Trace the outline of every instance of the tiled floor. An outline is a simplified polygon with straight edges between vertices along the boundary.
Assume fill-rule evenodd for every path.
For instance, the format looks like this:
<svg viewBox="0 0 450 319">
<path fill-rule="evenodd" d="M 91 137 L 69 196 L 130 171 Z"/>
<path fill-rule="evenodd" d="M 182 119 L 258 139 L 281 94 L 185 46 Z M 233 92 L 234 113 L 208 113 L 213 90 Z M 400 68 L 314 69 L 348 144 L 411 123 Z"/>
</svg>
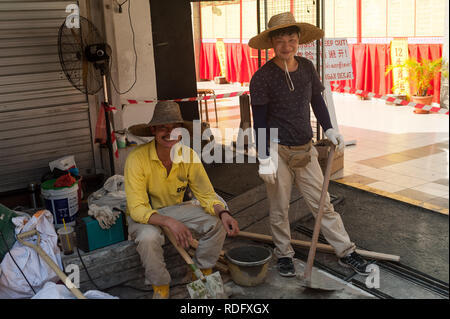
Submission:
<svg viewBox="0 0 450 319">
<path fill-rule="evenodd" d="M 449 204 L 449 116 L 439 114 L 417 115 L 410 106 L 388 106 L 381 100 L 359 100 L 355 95 L 333 93 L 336 115 L 340 131 L 347 143 L 352 144 L 346 146 L 344 156 L 344 169 L 335 176 L 335 180 L 400 200 L 448 214 Z M 239 128 L 240 122 L 239 97 L 217 100 L 219 122 L 216 126 L 213 102 L 208 102 L 209 119 L 212 127 L 219 127 L 225 138 L 225 128 Z M 216 94 L 248 90 L 248 87 L 243 87 L 239 84 L 216 85 L 212 82 L 198 82 L 198 88 L 213 88 Z M 228 136 L 224 141 L 228 145 L 237 136 Z"/>
<path fill-rule="evenodd" d="M 208 106 L 209 122 L 211 127 L 219 129 L 223 144 L 228 145 L 237 140 L 237 132 L 227 132 L 226 129 L 239 129 L 241 120 L 239 102 L 239 97 L 231 97 L 217 100 L 216 102 L 217 108 L 217 113 L 219 121 L 217 123 L 214 108 L 214 104 L 213 100 L 208 101 Z M 248 86 L 242 86 L 238 83 L 230 84 L 223 84 L 219 85 L 208 81 L 206 82 L 198 82 L 196 86 L 200 89 L 213 89 L 216 95 L 221 94 L 234 92 L 247 91 L 249 90 Z M 205 120 L 205 109 L 203 105 L 203 120 Z M 217 141 L 217 132 L 213 132 Z"/>
<path fill-rule="evenodd" d="M 396 198 L 448 214 L 449 202 L 449 189 L 448 185 L 449 175 L 449 116 L 437 114 L 421 115 L 414 114 L 411 107 L 388 106 L 381 100 L 362 101 L 351 95 L 334 93 L 335 108 L 340 130 L 346 141 L 356 141 L 356 145 L 346 146 L 344 158 L 344 170 L 339 181 L 360 186 L 371 190 L 378 191 Z"/>
</svg>

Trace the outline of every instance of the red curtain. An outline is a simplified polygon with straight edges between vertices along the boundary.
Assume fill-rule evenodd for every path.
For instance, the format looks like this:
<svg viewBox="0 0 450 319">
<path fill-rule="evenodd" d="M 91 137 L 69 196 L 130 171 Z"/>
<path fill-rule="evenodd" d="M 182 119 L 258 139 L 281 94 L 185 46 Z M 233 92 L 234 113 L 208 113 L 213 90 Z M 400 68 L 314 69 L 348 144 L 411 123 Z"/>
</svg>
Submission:
<svg viewBox="0 0 450 319">
<path fill-rule="evenodd" d="M 378 94 L 384 95 L 392 93 L 391 89 L 393 85 L 392 76 L 392 72 L 385 76 L 385 70 L 387 65 L 391 64 L 390 57 L 390 44 L 350 44 L 349 48 L 352 58 L 352 63 L 354 75 L 354 79 L 352 80 L 331 82 L 332 86 L 332 90 L 341 91 L 346 87 L 357 90 L 361 90 Z M 226 79 L 230 82 L 248 83 L 258 67 L 258 51 L 251 48 L 246 44 L 232 43 L 225 43 L 225 47 L 227 59 L 227 70 Z M 201 79 L 213 80 L 215 76 L 220 75 L 220 66 L 215 45 L 215 43 L 202 43 L 200 55 L 199 71 Z M 442 57 L 442 44 L 409 44 L 409 56 L 414 58 L 434 60 Z M 440 97 L 440 74 L 433 80 L 433 88 L 430 93 L 434 94 L 433 102 L 439 103 Z M 265 54 L 262 50 L 262 64 L 265 64 Z M 338 87 L 333 87 L 333 84 L 338 84 Z M 270 58 L 274 55 L 270 52 Z"/>
<path fill-rule="evenodd" d="M 391 63 L 390 58 L 390 45 L 386 44 L 355 44 L 349 46 L 353 61 L 354 80 L 331 82 L 332 89 L 336 91 L 341 91 L 346 87 L 357 90 L 361 90 L 378 94 L 384 95 L 392 93 L 393 82 L 391 73 L 385 76 L 385 68 Z M 420 60 L 421 59 L 435 60 L 442 56 L 442 44 L 409 44 L 409 56 Z M 432 89 L 428 92 L 434 95 L 433 102 L 439 103 L 440 99 L 440 75 L 437 75 L 432 84 Z M 340 85 L 336 88 L 332 86 L 336 83 Z"/>
<path fill-rule="evenodd" d="M 257 50 L 250 48 L 248 44 L 230 43 L 225 43 L 226 59 L 226 68 L 227 66 L 226 78 L 228 82 L 233 82 L 246 83 L 250 82 L 251 78 L 258 68 L 258 55 Z M 199 73 L 201 79 L 213 80 L 215 76 L 220 76 L 220 66 L 215 43 L 202 43 L 200 54 Z"/>
<path fill-rule="evenodd" d="M 199 75 L 201 79 L 213 80 L 215 76 L 220 76 L 220 66 L 218 58 L 216 51 L 215 43 L 202 43 L 200 52 Z"/>
</svg>

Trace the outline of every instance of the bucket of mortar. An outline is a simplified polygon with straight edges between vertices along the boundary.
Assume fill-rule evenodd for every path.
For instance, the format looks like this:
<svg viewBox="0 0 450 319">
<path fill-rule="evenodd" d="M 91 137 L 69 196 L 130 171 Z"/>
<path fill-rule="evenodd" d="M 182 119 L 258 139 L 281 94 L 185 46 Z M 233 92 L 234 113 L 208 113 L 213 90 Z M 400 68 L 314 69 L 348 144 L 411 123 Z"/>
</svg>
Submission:
<svg viewBox="0 0 450 319">
<path fill-rule="evenodd" d="M 248 245 L 244 246 L 236 247 L 229 250 L 225 253 L 230 274 L 234 282 L 239 285 L 246 286 L 255 286 L 263 282 L 266 277 L 269 263 L 272 257 L 272 251 L 265 247 L 253 245 Z"/>
</svg>

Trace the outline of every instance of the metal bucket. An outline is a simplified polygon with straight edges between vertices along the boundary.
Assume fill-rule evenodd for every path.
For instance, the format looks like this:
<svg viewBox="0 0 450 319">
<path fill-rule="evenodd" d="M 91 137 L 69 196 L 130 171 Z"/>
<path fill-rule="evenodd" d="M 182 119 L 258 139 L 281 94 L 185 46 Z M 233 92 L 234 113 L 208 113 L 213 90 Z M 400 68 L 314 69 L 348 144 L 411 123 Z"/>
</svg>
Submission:
<svg viewBox="0 0 450 319">
<path fill-rule="evenodd" d="M 265 247 L 253 245 L 248 245 L 230 249 L 225 254 L 231 277 L 235 283 L 244 286 L 255 286 L 265 281 L 269 263 L 272 257 L 272 251 Z"/>
</svg>

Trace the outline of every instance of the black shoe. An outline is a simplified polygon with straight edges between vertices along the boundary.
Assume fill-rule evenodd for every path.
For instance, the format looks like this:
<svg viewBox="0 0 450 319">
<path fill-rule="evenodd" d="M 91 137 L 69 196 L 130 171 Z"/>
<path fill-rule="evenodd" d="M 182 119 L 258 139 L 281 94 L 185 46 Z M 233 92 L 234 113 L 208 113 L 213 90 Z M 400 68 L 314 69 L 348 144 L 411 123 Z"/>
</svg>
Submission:
<svg viewBox="0 0 450 319">
<path fill-rule="evenodd" d="M 286 257 L 281 257 L 283 258 L 279 258 L 277 263 L 278 271 L 281 276 L 287 277 L 291 277 L 296 276 L 296 273 L 295 268 L 293 263 L 292 258 Z"/>
<path fill-rule="evenodd" d="M 359 274 L 362 275 L 366 276 L 370 274 L 370 272 L 367 272 L 366 269 L 369 264 L 369 263 L 358 254 L 354 252 L 349 255 L 345 257 L 339 259 L 338 263 L 342 266 L 347 268 L 351 268 L 352 269 Z"/>
</svg>

